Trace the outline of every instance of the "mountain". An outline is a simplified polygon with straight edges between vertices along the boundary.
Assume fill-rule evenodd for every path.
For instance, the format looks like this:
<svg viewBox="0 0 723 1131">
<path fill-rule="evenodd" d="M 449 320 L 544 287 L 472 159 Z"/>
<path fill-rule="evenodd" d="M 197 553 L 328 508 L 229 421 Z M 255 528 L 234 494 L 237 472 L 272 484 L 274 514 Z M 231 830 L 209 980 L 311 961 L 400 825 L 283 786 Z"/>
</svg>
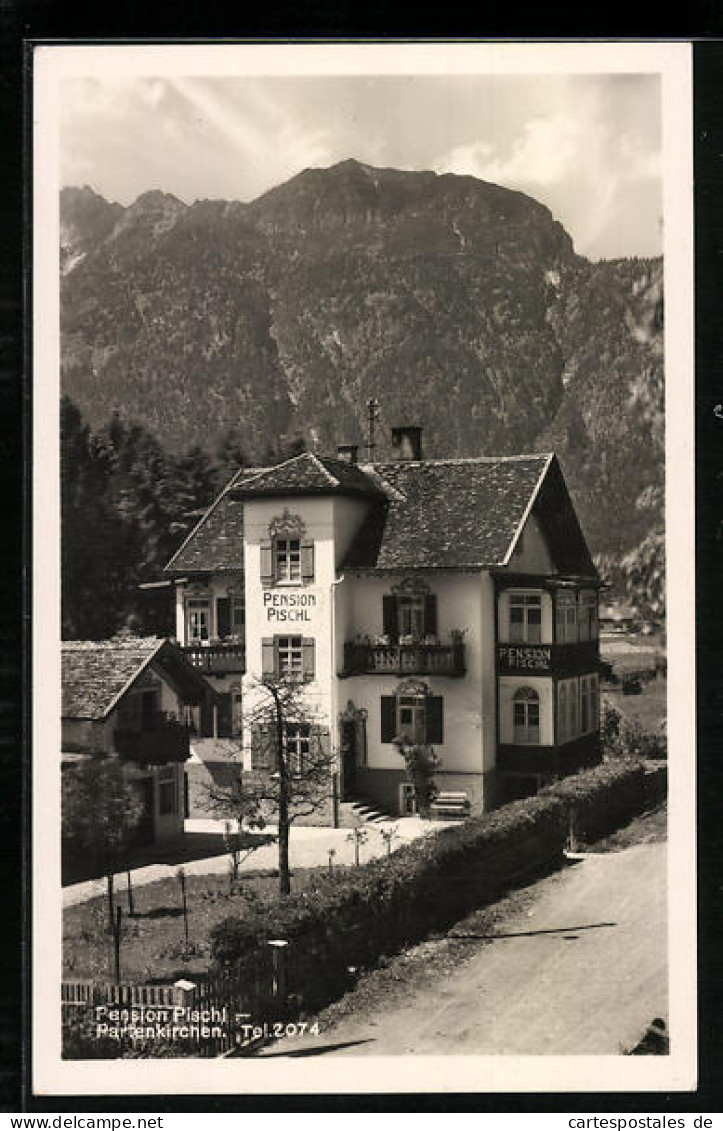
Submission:
<svg viewBox="0 0 723 1131">
<path fill-rule="evenodd" d="M 378 457 L 393 424 L 423 425 L 425 455 L 440 457 L 557 449 L 593 550 L 618 555 L 635 547 L 661 519 L 663 470 L 662 261 L 637 259 L 592 263 L 576 255 L 570 238 L 546 207 L 527 196 L 470 177 L 374 168 L 349 160 L 328 169 L 309 169 L 250 203 L 204 200 L 188 206 L 169 194 L 147 192 L 127 208 L 108 203 L 88 189 L 64 189 L 61 195 L 61 239 L 65 248 L 61 284 L 62 386 L 96 428 L 113 412 L 143 421 L 173 453 L 198 443 L 210 450 L 231 432 L 250 460 L 260 460 L 277 437 L 302 435 L 310 448 L 333 452 L 337 443 L 365 440 L 367 398 L 380 401 Z"/>
</svg>

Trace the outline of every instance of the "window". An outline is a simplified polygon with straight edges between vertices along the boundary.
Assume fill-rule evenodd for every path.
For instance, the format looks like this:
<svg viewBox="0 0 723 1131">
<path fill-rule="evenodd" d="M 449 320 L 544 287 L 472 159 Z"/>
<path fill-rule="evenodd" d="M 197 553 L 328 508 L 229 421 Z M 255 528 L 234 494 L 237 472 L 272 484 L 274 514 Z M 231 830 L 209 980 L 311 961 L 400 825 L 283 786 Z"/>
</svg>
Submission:
<svg viewBox="0 0 723 1131">
<path fill-rule="evenodd" d="M 287 766 L 292 774 L 301 774 L 308 763 L 310 751 L 311 728 L 309 724 L 287 724 L 285 728 L 285 751 L 287 759 Z"/>
<path fill-rule="evenodd" d="M 404 595 L 398 597 L 398 627 L 400 636 L 411 636 L 415 639 L 422 639 L 425 634 L 425 624 L 424 620 L 425 600 L 423 595 Z"/>
<path fill-rule="evenodd" d="M 411 742 L 438 745 L 443 744 L 443 697 L 431 695 L 422 684 L 421 688 L 401 688 L 395 696 L 381 696 L 381 742 L 392 743 L 397 737 L 404 736 Z"/>
<path fill-rule="evenodd" d="M 582 592 L 580 596 L 580 609 L 579 638 L 581 641 L 596 640 L 598 636 L 597 609 L 597 594 L 594 592 Z"/>
<path fill-rule="evenodd" d="M 540 744 L 540 709 L 538 693 L 532 688 L 528 687 L 522 687 L 515 692 L 513 703 L 513 740 L 515 744 Z"/>
<path fill-rule="evenodd" d="M 537 594 L 510 593 L 509 598 L 510 620 L 510 628 L 509 637 L 511 643 L 520 643 L 539 644 L 541 640 L 541 596 Z"/>
<path fill-rule="evenodd" d="M 574 592 L 558 592 L 556 599 L 556 643 L 576 643 L 578 639 L 578 613 L 577 598 Z"/>
<path fill-rule="evenodd" d="M 290 514 L 286 508 L 284 514 L 273 520 L 269 527 L 269 538 L 261 540 L 260 549 L 260 572 L 262 585 L 268 587 L 274 585 L 299 585 L 314 582 L 314 543 L 306 538 L 304 524 L 299 516 Z"/>
<path fill-rule="evenodd" d="M 277 638 L 277 654 L 278 660 L 277 675 L 282 676 L 288 676 L 301 677 L 303 664 L 303 650 L 302 637 L 298 636 Z"/>
<path fill-rule="evenodd" d="M 580 734 L 586 734 L 596 731 L 599 726 L 599 698 L 598 677 L 596 673 L 580 677 Z"/>
<path fill-rule="evenodd" d="M 277 583 L 298 583 L 301 579 L 301 544 L 299 538 L 277 538 L 274 547 L 275 579 Z"/>
<path fill-rule="evenodd" d="M 231 629 L 232 635 L 244 636 L 245 628 L 245 598 L 242 596 L 231 596 Z"/>
<path fill-rule="evenodd" d="M 177 810 L 176 774 L 174 768 L 160 770 L 158 780 L 159 815 L 164 816 L 175 814 Z"/>
<path fill-rule="evenodd" d="M 286 723 L 284 729 L 284 749 L 286 765 L 291 774 L 298 775 L 308 771 L 307 781 L 331 767 L 330 752 L 330 734 L 327 728 L 307 723 Z M 275 773 L 280 769 L 277 754 L 277 735 L 275 722 L 268 725 L 256 726 L 251 729 L 251 770 Z"/>
<path fill-rule="evenodd" d="M 410 695 L 406 696 L 399 696 L 397 700 L 398 734 L 415 743 L 423 743 L 426 739 L 426 695 Z"/>
<path fill-rule="evenodd" d="M 216 603 L 216 635 L 222 640 L 228 637 L 243 637 L 245 624 L 245 602 L 243 596 L 230 595 L 226 597 L 218 597 Z"/>
<path fill-rule="evenodd" d="M 208 599 L 189 598 L 187 602 L 187 643 L 192 644 L 209 640 L 210 634 L 210 604 Z"/>
<path fill-rule="evenodd" d="M 411 638 L 415 641 L 422 641 L 427 637 L 436 637 L 438 629 L 437 624 L 437 600 L 435 595 L 427 592 L 421 583 L 403 582 L 398 591 L 383 596 L 383 633 L 396 643 L 400 637 Z"/>
<path fill-rule="evenodd" d="M 312 679 L 315 673 L 315 642 L 313 638 L 304 638 L 300 636 L 289 636 L 285 635 L 262 639 L 262 674 L 279 678 L 283 677 L 293 679 Z"/>
<path fill-rule="evenodd" d="M 569 741 L 579 736 L 579 683 L 577 679 L 561 680 L 557 685 L 557 743 L 563 743 Z"/>
</svg>

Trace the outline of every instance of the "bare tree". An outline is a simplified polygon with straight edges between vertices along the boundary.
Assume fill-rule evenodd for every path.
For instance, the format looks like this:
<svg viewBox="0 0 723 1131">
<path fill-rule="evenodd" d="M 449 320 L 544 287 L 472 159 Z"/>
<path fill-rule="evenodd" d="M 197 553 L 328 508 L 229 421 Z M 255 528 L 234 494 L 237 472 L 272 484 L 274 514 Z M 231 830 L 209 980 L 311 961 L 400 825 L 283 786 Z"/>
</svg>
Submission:
<svg viewBox="0 0 723 1131">
<path fill-rule="evenodd" d="M 252 767 L 250 771 L 240 771 L 237 781 L 223 791 L 216 790 L 212 793 L 214 804 L 235 816 L 241 829 L 262 829 L 267 822 L 277 824 L 279 883 L 280 896 L 288 895 L 291 890 L 289 855 L 290 830 L 294 821 L 317 813 L 330 803 L 334 763 L 328 730 L 317 723 L 314 711 L 303 695 L 304 682 L 287 677 L 266 677 L 251 687 L 253 703 L 244 713 L 244 725 L 251 737 Z"/>
</svg>

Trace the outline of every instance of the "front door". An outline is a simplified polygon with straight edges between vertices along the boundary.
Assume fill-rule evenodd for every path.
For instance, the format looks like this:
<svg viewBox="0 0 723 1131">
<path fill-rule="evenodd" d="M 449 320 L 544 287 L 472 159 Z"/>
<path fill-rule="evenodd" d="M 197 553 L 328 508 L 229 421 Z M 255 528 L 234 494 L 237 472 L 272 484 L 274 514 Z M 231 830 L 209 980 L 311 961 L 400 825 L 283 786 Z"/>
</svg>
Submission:
<svg viewBox="0 0 723 1131">
<path fill-rule="evenodd" d="M 343 721 L 341 729 L 342 771 L 342 800 L 351 800 L 355 794 L 355 779 L 357 748 L 357 724 L 353 721 Z"/>
</svg>

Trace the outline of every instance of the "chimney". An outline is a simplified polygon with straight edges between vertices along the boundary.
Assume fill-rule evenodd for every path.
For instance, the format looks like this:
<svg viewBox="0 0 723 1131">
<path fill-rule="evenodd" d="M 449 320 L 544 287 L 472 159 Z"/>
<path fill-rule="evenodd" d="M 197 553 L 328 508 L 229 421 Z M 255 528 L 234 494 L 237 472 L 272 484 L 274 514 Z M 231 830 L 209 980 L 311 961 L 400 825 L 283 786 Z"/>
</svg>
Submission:
<svg viewBox="0 0 723 1131">
<path fill-rule="evenodd" d="M 337 446 L 337 457 L 342 460 L 354 465 L 358 464 L 358 444 L 342 444 Z"/>
<path fill-rule="evenodd" d="M 392 428 L 392 444 L 395 459 L 402 461 L 422 461 L 422 448 L 421 439 L 422 429 L 416 425 Z"/>
</svg>

